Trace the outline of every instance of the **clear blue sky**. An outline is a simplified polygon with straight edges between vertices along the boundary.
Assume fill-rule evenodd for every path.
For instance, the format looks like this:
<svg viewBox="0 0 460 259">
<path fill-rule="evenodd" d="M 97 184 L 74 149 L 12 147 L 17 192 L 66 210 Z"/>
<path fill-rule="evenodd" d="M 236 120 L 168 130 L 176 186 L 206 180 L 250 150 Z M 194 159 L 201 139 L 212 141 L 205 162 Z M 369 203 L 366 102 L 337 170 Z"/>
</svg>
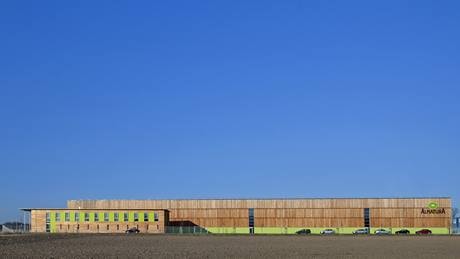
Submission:
<svg viewBox="0 0 460 259">
<path fill-rule="evenodd" d="M 64 207 L 67 199 L 221 198 L 256 197 L 355 197 L 450 196 L 460 201 L 460 2 L 454 1 L 231 1 L 1 1 L 0 6 L 0 160 L 1 187 L 0 222 L 17 217 L 19 207 Z"/>
</svg>

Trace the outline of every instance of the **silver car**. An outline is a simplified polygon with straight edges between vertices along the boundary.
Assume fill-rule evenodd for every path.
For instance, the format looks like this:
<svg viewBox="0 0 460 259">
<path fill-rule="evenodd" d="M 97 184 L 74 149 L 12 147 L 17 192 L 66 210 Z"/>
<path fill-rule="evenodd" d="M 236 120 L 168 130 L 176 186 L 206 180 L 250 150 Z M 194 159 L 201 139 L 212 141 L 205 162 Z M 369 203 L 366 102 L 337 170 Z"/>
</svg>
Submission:
<svg viewBox="0 0 460 259">
<path fill-rule="evenodd" d="M 373 232 L 377 235 L 388 235 L 392 233 L 388 230 L 384 229 L 378 229 Z"/>
<path fill-rule="evenodd" d="M 332 229 L 324 229 L 326 230 L 322 230 L 320 233 L 320 234 L 325 235 L 334 235 L 336 232 Z"/>
<path fill-rule="evenodd" d="M 360 234 L 366 234 L 370 233 L 367 231 L 369 230 L 364 228 L 362 229 L 358 229 L 352 232 L 352 233 L 357 235 Z"/>
</svg>

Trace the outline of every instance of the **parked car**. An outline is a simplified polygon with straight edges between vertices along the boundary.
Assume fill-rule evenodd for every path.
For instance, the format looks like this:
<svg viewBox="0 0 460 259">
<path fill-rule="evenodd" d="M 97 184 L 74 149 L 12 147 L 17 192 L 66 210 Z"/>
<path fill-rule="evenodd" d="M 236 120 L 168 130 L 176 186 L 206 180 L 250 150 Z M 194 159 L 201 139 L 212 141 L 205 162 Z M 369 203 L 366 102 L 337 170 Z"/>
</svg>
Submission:
<svg viewBox="0 0 460 259">
<path fill-rule="evenodd" d="M 128 234 L 131 233 L 140 233 L 139 229 L 135 228 L 131 228 L 127 230 L 124 232 Z"/>
<path fill-rule="evenodd" d="M 384 229 L 378 229 L 373 232 L 377 235 L 389 235 L 392 233 L 388 230 Z"/>
<path fill-rule="evenodd" d="M 368 229 L 364 228 L 362 229 L 358 229 L 352 232 L 352 233 L 356 235 L 361 234 L 369 234 L 369 233 Z"/>
<path fill-rule="evenodd" d="M 406 229 L 402 229 L 400 230 L 395 232 L 395 234 L 400 235 L 410 234 L 410 231 Z"/>
<path fill-rule="evenodd" d="M 414 232 L 418 235 L 427 235 L 432 234 L 432 231 L 428 229 L 424 229 Z"/>
<path fill-rule="evenodd" d="M 296 234 L 300 234 L 304 235 L 311 234 L 311 230 L 309 229 L 302 229 L 298 231 L 297 230 Z"/>
<path fill-rule="evenodd" d="M 324 229 L 326 230 L 322 230 L 320 233 L 320 234 L 325 235 L 332 235 L 336 233 L 335 230 L 331 229 Z"/>
</svg>

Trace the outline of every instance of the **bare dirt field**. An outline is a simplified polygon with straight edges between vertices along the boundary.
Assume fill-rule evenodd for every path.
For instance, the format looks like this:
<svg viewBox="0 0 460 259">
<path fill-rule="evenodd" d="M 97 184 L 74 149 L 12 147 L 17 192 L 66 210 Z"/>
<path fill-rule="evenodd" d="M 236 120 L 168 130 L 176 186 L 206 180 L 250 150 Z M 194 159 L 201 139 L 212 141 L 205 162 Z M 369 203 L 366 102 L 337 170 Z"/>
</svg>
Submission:
<svg viewBox="0 0 460 259">
<path fill-rule="evenodd" d="M 284 258 L 288 257 L 299 258 L 440 258 L 460 258 L 460 236 L 229 236 L 207 235 L 200 236 L 174 235 L 144 235 L 140 234 L 126 235 L 82 235 L 36 234 L 34 235 L 10 235 L 0 236 L 0 258 L 105 258 L 109 257 L 126 258 L 130 257 L 165 258 Z"/>
</svg>

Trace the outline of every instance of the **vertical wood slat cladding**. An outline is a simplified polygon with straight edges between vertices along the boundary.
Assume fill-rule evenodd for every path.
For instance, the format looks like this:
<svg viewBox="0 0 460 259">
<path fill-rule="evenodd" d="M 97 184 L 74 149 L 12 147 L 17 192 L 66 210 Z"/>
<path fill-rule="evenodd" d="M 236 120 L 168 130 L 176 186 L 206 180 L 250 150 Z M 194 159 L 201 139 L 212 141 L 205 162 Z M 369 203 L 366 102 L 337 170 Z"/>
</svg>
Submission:
<svg viewBox="0 0 460 259">
<path fill-rule="evenodd" d="M 440 217 L 436 218 L 371 218 L 371 225 L 378 227 L 445 227 L 449 226 L 450 222 L 449 218 L 443 218 Z"/>
<path fill-rule="evenodd" d="M 355 226 L 360 227 L 363 221 L 362 218 L 260 218 L 256 220 L 256 225 L 260 227 L 335 227 L 346 227 Z"/>
<path fill-rule="evenodd" d="M 200 226 L 213 227 L 248 227 L 248 208 L 254 208 L 255 225 L 261 227 L 363 227 L 363 208 L 370 208 L 371 225 L 382 227 L 425 227 L 429 226 L 436 227 L 450 227 L 451 203 L 450 198 L 413 198 L 391 199 L 373 199 L 277 199 L 231 200 L 149 200 L 74 200 L 68 201 L 68 208 L 131 209 L 166 209 L 170 212 L 169 217 L 172 224 L 187 224 L 192 223 Z M 421 209 L 426 207 L 431 201 L 446 209 L 446 214 L 421 214 Z"/>
<path fill-rule="evenodd" d="M 31 232 L 45 232 L 46 228 L 46 212 L 44 211 L 36 210 L 31 212 L 31 218 L 30 216 L 31 224 Z"/>
<path fill-rule="evenodd" d="M 143 233 L 164 233 L 167 220 L 168 212 L 163 210 L 150 210 L 146 209 L 141 211 L 123 210 L 116 210 L 84 209 L 77 210 L 73 209 L 32 209 L 30 218 L 31 222 L 31 232 L 46 232 L 46 213 L 50 213 L 50 219 L 57 214 L 61 215 L 67 213 L 71 215 L 88 213 L 94 217 L 94 213 L 102 214 L 100 213 L 111 213 L 115 212 L 120 213 L 128 212 L 133 213 L 135 212 L 140 213 L 156 213 L 159 221 L 152 220 L 154 221 L 143 221 L 143 218 L 133 222 L 125 222 L 122 215 L 120 215 L 119 221 L 105 221 L 102 217 L 97 221 L 93 219 L 85 220 L 85 217 L 80 216 L 79 221 L 75 221 L 73 218 L 66 221 L 65 217 L 61 217 L 60 220 L 55 219 L 54 221 L 50 220 L 49 224 L 51 232 L 60 233 L 123 233 L 130 228 L 138 228 Z"/>
<path fill-rule="evenodd" d="M 285 199 L 263 200 L 68 200 L 68 208 L 81 209 L 87 208 L 92 209 L 100 208 L 121 209 L 141 209 L 145 208 L 166 209 L 206 209 L 227 208 L 231 209 L 236 208 L 348 208 L 421 208 L 426 207 L 426 204 L 433 201 L 438 203 L 440 207 L 451 207 L 451 200 L 448 198 L 415 198 L 411 199 L 299 199 L 289 200 Z"/>
<path fill-rule="evenodd" d="M 77 223 L 73 222 L 60 222 L 56 224 L 56 233 L 123 233 L 127 230 L 131 228 L 137 228 L 143 233 L 165 233 L 164 225 L 145 222 L 128 223 L 124 222 L 119 222 L 115 223 L 111 222 L 94 222 L 90 223 L 86 222 L 81 222 Z"/>
<path fill-rule="evenodd" d="M 371 218 L 376 217 L 405 217 L 424 218 L 431 217 L 435 218 L 441 216 L 438 214 L 421 214 L 421 209 L 423 208 L 374 208 L 371 214 Z M 443 217 L 451 217 L 451 208 L 445 208 L 445 212 L 447 213 L 442 216 Z"/>
</svg>

